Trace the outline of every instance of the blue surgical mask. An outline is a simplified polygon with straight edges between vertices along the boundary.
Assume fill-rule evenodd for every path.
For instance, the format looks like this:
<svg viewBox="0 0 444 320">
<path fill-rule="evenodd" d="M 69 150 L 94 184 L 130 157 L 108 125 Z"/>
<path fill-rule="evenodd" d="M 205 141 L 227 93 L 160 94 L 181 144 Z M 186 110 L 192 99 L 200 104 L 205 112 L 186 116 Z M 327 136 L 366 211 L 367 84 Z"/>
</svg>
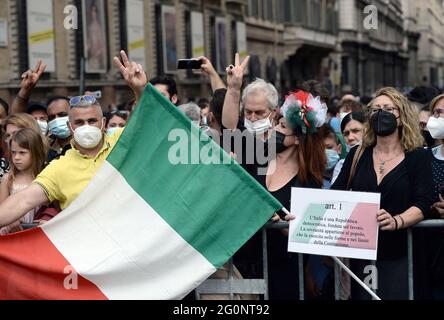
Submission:
<svg viewBox="0 0 444 320">
<path fill-rule="evenodd" d="M 68 117 L 61 117 L 53 120 L 48 124 L 49 130 L 49 132 L 57 138 L 64 139 L 65 139 L 71 136 L 71 133 L 68 127 L 67 123 L 69 119 Z"/>
<path fill-rule="evenodd" d="M 337 151 L 332 149 L 326 149 L 327 162 L 326 171 L 333 170 L 337 163 L 339 162 L 340 158 L 340 157 Z"/>
<path fill-rule="evenodd" d="M 107 134 L 108 136 L 112 136 L 119 128 L 120 127 L 113 127 L 108 129 L 107 130 Z"/>
</svg>

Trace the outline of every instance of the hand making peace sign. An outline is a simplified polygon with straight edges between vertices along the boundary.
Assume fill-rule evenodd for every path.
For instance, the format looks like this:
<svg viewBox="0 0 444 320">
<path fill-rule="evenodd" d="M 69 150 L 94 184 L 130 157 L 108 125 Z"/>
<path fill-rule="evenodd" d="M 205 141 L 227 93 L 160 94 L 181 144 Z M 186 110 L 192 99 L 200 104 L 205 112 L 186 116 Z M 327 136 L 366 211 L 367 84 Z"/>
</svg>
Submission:
<svg viewBox="0 0 444 320">
<path fill-rule="evenodd" d="M 241 65 L 240 61 L 240 57 L 239 53 L 236 53 L 235 58 L 235 66 L 231 65 L 226 69 L 227 73 L 227 84 L 229 89 L 240 90 L 242 86 L 243 78 L 245 71 L 248 66 L 249 61 L 251 56 L 247 56 L 242 63 Z"/>
<path fill-rule="evenodd" d="M 119 69 L 123 77 L 128 84 L 134 92 L 138 98 L 142 96 L 144 90 L 148 82 L 147 76 L 142 66 L 143 65 L 138 64 L 133 61 L 130 62 L 126 53 L 123 50 L 119 53 L 122 59 L 122 63 L 118 57 L 114 57 L 114 63 Z"/>
</svg>

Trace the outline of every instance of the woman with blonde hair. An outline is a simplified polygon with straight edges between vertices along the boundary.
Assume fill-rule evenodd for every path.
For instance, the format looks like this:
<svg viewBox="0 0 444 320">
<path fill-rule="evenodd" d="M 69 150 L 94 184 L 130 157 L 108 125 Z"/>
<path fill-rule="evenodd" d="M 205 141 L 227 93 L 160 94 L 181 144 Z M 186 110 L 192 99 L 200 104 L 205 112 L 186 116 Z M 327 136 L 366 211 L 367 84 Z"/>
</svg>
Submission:
<svg viewBox="0 0 444 320">
<path fill-rule="evenodd" d="M 429 213 L 432 202 L 432 174 L 430 153 L 423 148 L 423 140 L 419 126 L 418 114 L 409 104 L 408 100 L 394 88 L 382 88 L 376 92 L 375 97 L 368 106 L 369 119 L 365 125 L 362 147 L 352 149 L 345 162 L 342 171 L 331 189 L 381 193 L 380 209 L 376 218 L 380 228 L 378 243 L 378 256 L 376 265 L 378 272 L 378 295 L 383 299 L 408 299 L 407 262 L 407 234 L 406 229 L 424 219 Z M 364 269 L 369 263 L 366 261 L 354 260 L 352 266 L 359 276 L 365 276 Z M 367 298 L 367 294 L 359 288 L 352 288 L 352 298 Z M 354 172 L 351 171 L 353 162 L 357 163 Z"/>
</svg>

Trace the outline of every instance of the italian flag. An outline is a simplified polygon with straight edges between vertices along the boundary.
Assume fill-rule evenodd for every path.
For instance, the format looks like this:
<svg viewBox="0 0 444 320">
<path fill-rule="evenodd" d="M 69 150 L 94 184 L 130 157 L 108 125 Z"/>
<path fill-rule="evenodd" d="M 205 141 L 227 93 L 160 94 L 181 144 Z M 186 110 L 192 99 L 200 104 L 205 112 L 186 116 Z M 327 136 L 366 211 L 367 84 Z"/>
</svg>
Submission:
<svg viewBox="0 0 444 320">
<path fill-rule="evenodd" d="M 182 299 L 226 262 L 282 205 L 265 190 L 221 149 L 198 129 L 149 84 L 136 111 L 113 151 L 88 186 L 70 206 L 47 224 L 24 232 L 0 238 L 0 299 L 76 299 L 83 300 L 118 299 Z M 178 164 L 171 161 L 177 154 L 173 151 L 179 142 L 186 144 L 188 150 L 208 151 L 206 164 Z M 171 132 L 181 132 L 190 138 L 182 141 L 172 139 Z M 211 163 L 208 158 L 214 159 L 219 158 L 219 164 Z M 195 154 L 186 155 L 189 159 Z"/>
</svg>

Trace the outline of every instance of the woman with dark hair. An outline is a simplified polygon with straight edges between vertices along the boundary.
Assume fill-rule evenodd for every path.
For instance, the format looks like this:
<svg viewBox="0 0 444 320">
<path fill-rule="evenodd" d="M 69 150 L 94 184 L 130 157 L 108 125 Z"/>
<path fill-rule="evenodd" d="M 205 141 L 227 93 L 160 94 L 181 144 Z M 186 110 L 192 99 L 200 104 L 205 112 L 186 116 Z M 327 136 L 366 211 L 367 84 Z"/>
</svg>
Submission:
<svg viewBox="0 0 444 320">
<path fill-rule="evenodd" d="M 281 108 L 277 108 L 278 102 L 278 93 L 274 86 L 259 79 L 248 85 L 240 95 L 244 72 L 248 64 L 248 57 L 241 64 L 239 54 L 236 54 L 235 64 L 227 68 L 227 81 L 228 87 L 222 112 L 222 125 L 233 130 L 237 128 L 245 129 L 244 134 L 249 134 L 256 145 L 264 146 L 268 156 L 263 162 L 256 160 L 248 172 L 286 208 L 290 208 L 292 187 L 321 188 L 323 183 L 323 174 L 326 163 L 326 155 L 322 139 L 317 129 L 326 122 L 327 106 L 317 95 L 302 91 L 290 94 Z M 268 259 L 268 289 L 270 299 L 299 300 L 298 255 L 287 251 L 288 243 L 288 230 L 268 230 L 267 235 Z M 235 255 L 234 263 L 246 278 L 256 278 L 262 276 L 262 247 L 261 232 L 257 232 Z M 281 212 L 277 212 L 270 220 L 292 219 Z M 245 157 L 257 155 L 257 150 L 245 148 L 249 153 Z M 240 106 L 241 96 L 244 118 L 240 117 Z M 281 117 L 276 123 L 272 121 L 279 112 Z"/>
<path fill-rule="evenodd" d="M 418 113 L 413 111 L 407 99 L 394 88 L 382 88 L 376 92 L 375 97 L 369 105 L 368 110 L 370 119 L 365 123 L 364 130 L 363 142 L 361 147 L 352 149 L 345 161 L 343 168 L 332 188 L 338 190 L 348 190 L 377 193 L 381 194 L 380 210 L 375 218 L 379 224 L 378 254 L 376 265 L 378 273 L 377 282 L 378 295 L 383 299 L 408 299 L 407 254 L 407 234 L 406 229 L 424 219 L 429 213 L 432 202 L 432 174 L 430 153 L 423 148 L 423 140 L 419 127 L 419 120 Z M 363 279 L 366 275 L 364 271 L 370 262 L 362 260 L 351 260 L 351 267 Z M 365 299 L 370 297 L 367 293 L 353 283 L 352 288 L 352 299 Z M 351 169 L 353 162 L 357 163 L 353 173 Z"/>
<path fill-rule="evenodd" d="M 124 128 L 126 125 L 128 121 L 128 112 L 126 111 L 122 111 L 118 110 L 120 111 L 115 111 L 107 114 L 106 117 L 106 124 L 107 134 L 110 135 L 114 134 L 115 131 L 120 128 Z"/>
<path fill-rule="evenodd" d="M 356 111 L 345 116 L 341 123 L 341 132 L 345 140 L 347 155 L 352 148 L 361 144 L 362 143 L 364 126 L 367 118 L 364 112 Z M 334 169 L 331 183 L 334 183 L 340 173 L 344 163 L 345 159 L 341 159 L 337 164 Z"/>
<path fill-rule="evenodd" d="M 312 188 L 322 188 L 323 182 L 323 174 L 326 163 L 326 155 L 323 143 L 323 139 L 318 129 L 326 120 L 326 112 L 327 108 L 324 104 L 319 103 L 318 112 L 313 111 L 305 112 L 313 107 L 314 100 L 309 93 L 300 91 L 289 96 L 281 110 L 281 117 L 274 128 L 270 139 L 271 143 L 275 143 L 275 157 L 264 167 L 266 174 L 260 174 L 254 175 L 255 179 L 289 210 L 291 206 L 291 191 L 293 187 Z M 267 234 L 269 281 L 269 291 L 270 299 L 288 299 L 295 300 L 299 299 L 298 290 L 299 286 L 298 271 L 298 255 L 287 251 L 288 241 L 288 230 L 269 230 Z M 285 213 L 279 211 L 277 219 L 285 219 Z M 323 104 L 325 107 L 325 114 L 321 110 Z M 257 169 L 252 172 L 261 172 Z"/>
</svg>

